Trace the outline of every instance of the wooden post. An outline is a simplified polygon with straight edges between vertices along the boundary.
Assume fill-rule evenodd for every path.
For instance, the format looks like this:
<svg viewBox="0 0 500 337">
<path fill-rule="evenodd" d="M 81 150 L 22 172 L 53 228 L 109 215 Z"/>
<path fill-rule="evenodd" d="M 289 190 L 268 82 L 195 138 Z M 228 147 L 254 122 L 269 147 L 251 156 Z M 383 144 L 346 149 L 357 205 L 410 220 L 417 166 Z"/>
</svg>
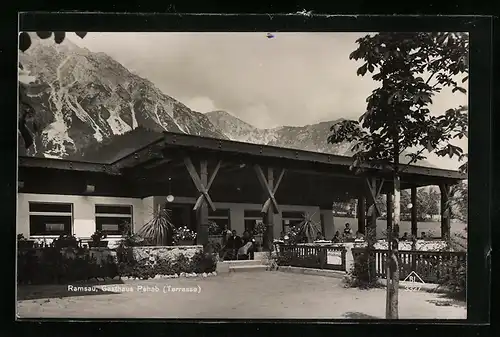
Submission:
<svg viewBox="0 0 500 337">
<path fill-rule="evenodd" d="M 450 237 L 450 222 L 451 212 L 449 202 L 450 185 L 446 184 L 442 184 L 438 187 L 440 187 L 441 195 L 441 236 L 443 240 L 448 240 Z"/>
<path fill-rule="evenodd" d="M 208 242 L 208 207 L 207 202 L 202 202 L 200 207 L 197 210 L 197 244 L 205 246 Z M 201 160 L 200 165 L 200 181 L 203 186 L 207 186 L 208 182 L 208 177 L 207 160 Z"/>
<path fill-rule="evenodd" d="M 367 213 L 366 236 L 369 246 L 375 243 L 376 239 L 376 225 L 377 219 L 381 213 L 380 209 L 376 203 L 378 197 L 384 184 L 385 179 L 378 179 L 374 177 L 370 177 L 365 179 L 367 184 L 369 194 L 366 202 L 367 204 Z"/>
<path fill-rule="evenodd" d="M 372 198 L 368 198 L 366 201 L 366 205 L 369 210 L 370 210 L 367 215 L 366 218 L 366 224 L 365 235 L 369 240 L 368 236 L 372 236 L 373 241 L 375 241 L 376 235 L 376 224 L 378 216 L 377 211 L 375 207 L 375 202 Z"/>
<path fill-rule="evenodd" d="M 274 170 L 269 167 L 267 171 L 267 177 L 259 164 L 254 166 L 259 182 L 260 182 L 265 193 L 265 198 L 262 210 L 263 216 L 263 222 L 266 227 L 264 242 L 264 248 L 267 249 L 272 250 L 273 246 L 274 214 L 280 214 L 279 206 L 274 196 L 282 180 L 285 173 L 285 169 L 282 169 L 276 181 L 274 179 Z"/>
<path fill-rule="evenodd" d="M 392 193 L 387 193 L 386 196 L 386 201 L 387 207 L 386 205 L 387 211 L 387 225 L 386 229 L 387 235 L 388 237 L 390 233 L 391 230 L 392 232 L 392 214 L 393 212 L 392 207 L 393 209 L 392 200 Z"/>
<path fill-rule="evenodd" d="M 200 160 L 200 175 L 197 171 L 189 156 L 184 156 L 184 163 L 191 178 L 195 186 L 199 193 L 198 199 L 196 201 L 193 209 L 196 213 L 197 233 L 197 239 L 196 237 L 197 244 L 204 245 L 208 244 L 208 206 L 214 211 L 216 210 L 215 206 L 208 192 L 221 166 L 221 161 L 218 161 L 209 179 L 208 174 L 208 163 L 206 159 Z"/>
<path fill-rule="evenodd" d="M 364 196 L 360 196 L 357 200 L 357 209 L 358 225 L 358 229 L 361 233 L 365 235 L 366 233 L 365 226 L 366 228 L 366 217 L 365 198 Z"/>
<path fill-rule="evenodd" d="M 273 208 L 271 205 L 267 210 L 267 212 L 263 216 L 263 221 L 266 226 L 265 241 L 264 239 L 265 244 L 264 248 L 272 252 L 273 245 L 274 215 Z M 274 176 L 272 168 L 268 168 L 267 176 L 267 180 L 269 188 L 273 191 L 274 185 Z"/>
<path fill-rule="evenodd" d="M 412 206 L 411 211 L 411 235 L 415 237 L 416 239 L 418 236 L 418 229 L 417 208 L 417 188 L 415 187 L 411 187 L 411 202 Z"/>
</svg>

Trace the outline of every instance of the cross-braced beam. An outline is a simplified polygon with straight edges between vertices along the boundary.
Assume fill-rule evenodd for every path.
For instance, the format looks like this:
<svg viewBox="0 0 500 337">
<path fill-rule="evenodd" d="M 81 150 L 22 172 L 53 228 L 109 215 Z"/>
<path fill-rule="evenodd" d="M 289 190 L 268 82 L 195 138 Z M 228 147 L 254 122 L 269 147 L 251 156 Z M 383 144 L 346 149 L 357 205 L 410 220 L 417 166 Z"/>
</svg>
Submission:
<svg viewBox="0 0 500 337">
<path fill-rule="evenodd" d="M 214 212 L 216 208 L 209 194 L 210 188 L 219 170 L 221 165 L 221 161 L 219 160 L 210 177 L 205 184 L 201 176 L 205 176 L 208 174 L 207 169 L 207 160 L 201 160 L 200 165 L 200 173 L 199 175 L 194 165 L 189 156 L 185 156 L 184 161 L 185 165 L 192 180 L 199 193 L 198 198 L 192 210 L 197 210 L 206 202 Z"/>
<path fill-rule="evenodd" d="M 380 179 L 380 180 L 374 177 L 370 177 L 365 179 L 368 186 L 370 193 L 369 197 L 371 202 L 367 212 L 370 217 L 374 211 L 376 212 L 377 216 L 381 216 L 381 211 L 376 201 L 380 194 L 385 181 L 385 179 Z"/>
<path fill-rule="evenodd" d="M 254 167 L 258 178 L 264 190 L 268 197 L 264 204 L 261 213 L 267 213 L 268 209 L 272 207 L 273 212 L 277 214 L 280 213 L 279 206 L 275 198 L 275 195 L 277 191 L 285 173 L 285 169 L 283 168 L 280 173 L 277 180 L 274 183 L 274 173 L 272 169 L 269 168 L 268 177 L 266 177 L 260 165 L 256 164 Z"/>
</svg>

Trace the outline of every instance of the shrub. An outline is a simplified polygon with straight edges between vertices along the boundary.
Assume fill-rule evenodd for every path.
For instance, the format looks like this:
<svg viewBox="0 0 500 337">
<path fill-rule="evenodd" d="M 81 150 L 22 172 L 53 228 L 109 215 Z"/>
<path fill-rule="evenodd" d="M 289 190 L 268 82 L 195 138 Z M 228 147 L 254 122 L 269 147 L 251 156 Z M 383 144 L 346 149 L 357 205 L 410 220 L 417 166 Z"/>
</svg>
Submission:
<svg viewBox="0 0 500 337">
<path fill-rule="evenodd" d="M 456 297 L 465 299 L 467 283 L 466 277 L 467 273 L 466 260 L 452 260 L 446 262 L 440 266 L 440 270 L 438 280 L 439 288 L 444 289 L 452 295 L 456 296 Z"/>
<path fill-rule="evenodd" d="M 19 284 L 62 284 L 75 281 L 84 281 L 96 278 L 113 278 L 117 276 L 125 276 L 146 279 L 152 278 L 157 275 L 168 275 L 184 273 L 207 273 L 215 271 L 217 260 L 214 254 L 198 252 L 191 259 L 183 255 L 178 255 L 174 260 L 160 259 L 151 262 L 149 258 L 136 261 L 131 247 L 120 245 L 117 249 L 116 259 L 110 255 L 99 263 L 96 258 L 91 257 L 89 248 L 67 248 L 63 250 L 53 247 L 39 249 L 40 256 L 36 256 L 36 250 L 18 251 L 17 278 Z"/>
<path fill-rule="evenodd" d="M 169 260 L 163 259 L 158 261 L 154 267 L 155 273 L 157 275 L 170 275 L 175 274 L 175 273 L 172 262 Z"/>
<path fill-rule="evenodd" d="M 42 248 L 40 257 L 35 255 L 35 251 L 30 251 L 18 254 L 17 272 L 17 279 L 19 284 L 58 284 L 76 281 L 82 281 L 97 278 L 112 278 L 118 275 L 118 267 L 112 256 L 108 256 L 108 260 L 102 261 L 100 265 L 96 259 L 91 257 L 88 249 L 80 248 L 68 248 L 63 255 L 63 250 L 53 247 Z"/>
<path fill-rule="evenodd" d="M 344 280 L 347 287 L 353 287 L 365 289 L 372 288 L 377 288 L 382 286 L 378 282 L 378 278 L 373 267 L 375 264 L 375 258 L 374 254 L 369 254 L 369 249 L 364 249 L 362 253 L 356 254 L 354 256 L 354 262 L 351 268 L 348 272 Z"/>
<path fill-rule="evenodd" d="M 53 247 L 60 248 L 72 247 L 74 248 L 78 247 L 78 239 L 73 235 L 60 235 L 59 237 L 52 242 Z"/>
<path fill-rule="evenodd" d="M 212 272 L 216 270 L 217 260 L 215 255 L 213 254 L 201 252 L 197 252 L 191 259 L 191 271 L 197 273 L 208 273 Z"/>
<path fill-rule="evenodd" d="M 187 272 L 191 272 L 191 266 L 190 261 L 186 256 L 181 254 L 182 255 L 178 255 L 173 261 L 172 264 L 172 268 L 174 272 L 174 273 L 179 274 L 183 272 L 185 273 Z"/>
</svg>

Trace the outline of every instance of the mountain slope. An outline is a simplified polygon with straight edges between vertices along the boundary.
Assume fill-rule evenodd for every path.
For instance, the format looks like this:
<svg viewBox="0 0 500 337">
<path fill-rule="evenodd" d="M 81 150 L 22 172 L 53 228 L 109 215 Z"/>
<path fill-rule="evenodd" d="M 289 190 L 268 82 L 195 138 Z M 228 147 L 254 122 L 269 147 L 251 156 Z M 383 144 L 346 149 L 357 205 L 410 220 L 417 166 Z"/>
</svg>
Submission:
<svg viewBox="0 0 500 337">
<path fill-rule="evenodd" d="M 228 138 L 214 126 L 205 115 L 191 110 L 186 106 L 171 97 L 164 94 L 149 81 L 133 74 L 120 64 L 104 53 L 94 53 L 84 48 L 80 48 L 67 39 L 59 46 L 50 41 L 35 39 L 31 47 L 26 53 L 19 52 L 20 63 L 36 78 L 36 83 L 29 86 L 27 93 L 29 102 L 35 112 L 39 130 L 33 148 L 28 151 L 28 155 L 64 158 L 70 156 L 79 156 L 85 151 L 114 136 L 124 134 L 140 126 L 153 131 L 170 131 L 226 139 Z"/>
<path fill-rule="evenodd" d="M 255 127 L 224 111 L 213 111 L 205 114 L 214 125 L 228 136 L 231 140 L 283 147 L 300 149 L 309 151 L 324 152 L 342 155 L 350 155 L 349 148 L 349 144 L 328 144 L 326 140 L 331 126 L 337 121 L 319 123 L 300 127 L 284 126 L 268 129 L 260 129 Z"/>
<path fill-rule="evenodd" d="M 330 133 L 330 127 L 343 119 L 341 119 L 309 125 L 297 127 L 285 126 L 269 129 L 259 129 L 244 121 L 224 111 L 213 111 L 205 114 L 212 123 L 223 132 L 232 140 L 247 142 L 290 148 L 348 156 L 352 156 L 351 144 L 347 142 L 339 144 L 331 144 L 327 143 L 327 138 Z M 434 166 L 424 160 L 416 162 L 416 165 L 432 167 Z M 403 154 L 400 158 L 400 163 L 408 163 L 409 159 Z"/>
</svg>

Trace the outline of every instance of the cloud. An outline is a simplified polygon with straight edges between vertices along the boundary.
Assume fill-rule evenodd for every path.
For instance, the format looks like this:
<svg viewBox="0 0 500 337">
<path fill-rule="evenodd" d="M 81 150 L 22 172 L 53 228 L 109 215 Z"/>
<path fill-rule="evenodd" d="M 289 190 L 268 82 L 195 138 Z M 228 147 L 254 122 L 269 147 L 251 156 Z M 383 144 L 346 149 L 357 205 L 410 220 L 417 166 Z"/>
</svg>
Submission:
<svg viewBox="0 0 500 337">
<path fill-rule="evenodd" d="M 187 106 L 192 110 L 203 113 L 206 113 L 212 111 L 218 110 L 215 105 L 213 101 L 208 97 L 204 96 L 198 96 L 192 98 L 180 99 L 181 102 Z"/>
</svg>

